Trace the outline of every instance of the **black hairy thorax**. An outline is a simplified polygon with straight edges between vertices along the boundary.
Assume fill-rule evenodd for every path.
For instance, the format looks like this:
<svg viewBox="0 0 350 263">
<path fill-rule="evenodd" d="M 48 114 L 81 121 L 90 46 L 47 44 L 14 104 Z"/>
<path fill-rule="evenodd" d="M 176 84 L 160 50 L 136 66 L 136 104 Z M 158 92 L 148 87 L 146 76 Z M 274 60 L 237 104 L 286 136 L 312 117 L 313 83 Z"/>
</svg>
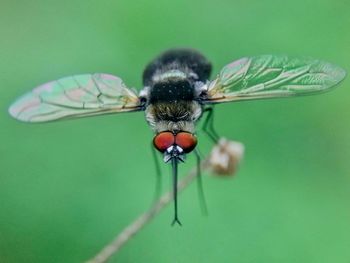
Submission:
<svg viewBox="0 0 350 263">
<path fill-rule="evenodd" d="M 175 77 L 171 77 L 160 80 L 154 83 L 150 90 L 149 99 L 149 104 L 153 105 L 153 112 L 155 120 L 159 121 L 164 120 L 173 122 L 184 121 L 190 121 L 193 111 L 193 107 L 192 103 L 195 97 L 195 92 L 194 87 L 188 79 L 184 78 Z"/>
<path fill-rule="evenodd" d="M 194 99 L 195 94 L 194 88 L 192 84 L 188 80 L 184 79 L 168 79 L 155 83 L 151 89 L 150 92 L 149 103 L 153 104 L 161 102 L 167 102 L 186 101 L 190 101 Z"/>
<path fill-rule="evenodd" d="M 154 117 L 156 121 L 168 121 L 172 122 L 191 121 L 193 120 L 193 115 L 195 111 L 195 105 L 198 105 L 195 101 L 195 91 L 193 82 L 189 79 L 185 78 L 173 77 L 165 78 L 154 83 L 150 90 L 149 97 L 149 104 L 152 105 L 152 110 Z"/>
</svg>

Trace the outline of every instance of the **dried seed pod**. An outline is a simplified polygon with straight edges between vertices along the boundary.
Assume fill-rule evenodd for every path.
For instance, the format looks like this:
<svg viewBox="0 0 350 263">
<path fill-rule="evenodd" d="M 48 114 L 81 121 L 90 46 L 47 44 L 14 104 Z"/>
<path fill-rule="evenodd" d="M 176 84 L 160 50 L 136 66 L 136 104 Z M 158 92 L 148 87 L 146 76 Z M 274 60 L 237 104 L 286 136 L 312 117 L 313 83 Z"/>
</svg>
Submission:
<svg viewBox="0 0 350 263">
<path fill-rule="evenodd" d="M 227 140 L 226 138 L 221 138 L 212 150 L 206 162 L 207 166 L 206 168 L 210 171 L 215 175 L 222 176 L 227 176 L 234 175 L 238 168 L 239 164 L 243 157 L 244 151 L 244 145 L 239 142 Z"/>
</svg>

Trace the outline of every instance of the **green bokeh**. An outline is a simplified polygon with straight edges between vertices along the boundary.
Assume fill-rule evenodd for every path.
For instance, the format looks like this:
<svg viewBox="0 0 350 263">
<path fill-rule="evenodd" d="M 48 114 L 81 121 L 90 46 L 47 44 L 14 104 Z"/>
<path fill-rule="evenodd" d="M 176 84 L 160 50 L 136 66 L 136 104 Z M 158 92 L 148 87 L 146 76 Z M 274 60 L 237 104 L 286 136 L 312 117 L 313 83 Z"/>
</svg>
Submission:
<svg viewBox="0 0 350 263">
<path fill-rule="evenodd" d="M 350 4 L 344 0 L 246 1 L 237 0 L 211 1 L 115 1 L 109 0 L 45 1 L 41 0 L 15 1 L 2 0 L 0 7 L 0 126 L 0 262 L 82 262 L 91 257 L 132 220 L 148 208 L 152 200 L 155 182 L 153 161 L 149 147 L 152 135 L 141 113 L 124 114 L 45 124 L 30 125 L 15 121 L 8 116 L 7 108 L 15 98 L 41 83 L 68 75 L 92 72 L 104 72 L 119 75 L 130 86 L 141 87 L 141 76 L 144 65 L 162 50 L 172 47 L 192 47 L 201 50 L 213 62 L 215 73 L 228 62 L 246 55 L 275 54 L 306 55 L 330 61 L 350 70 Z M 350 257 L 350 171 L 349 167 L 350 145 L 350 77 L 335 91 L 318 96 L 220 105 L 216 109 L 216 128 L 222 135 L 243 142 L 246 147 L 246 156 L 238 175 L 231 180 L 205 176 L 204 185 L 210 213 L 208 217 L 201 216 L 195 184 L 191 185 L 179 198 L 180 212 L 184 227 L 170 227 L 173 211 L 171 206 L 167 208 L 126 246 L 111 262 L 265 262 L 346 263 Z M 201 132 L 199 145 L 204 153 L 210 149 L 210 141 Z M 169 167 L 162 165 L 165 192 L 170 186 Z M 189 157 L 187 163 L 179 168 L 182 175 L 194 165 L 194 157 Z"/>
</svg>

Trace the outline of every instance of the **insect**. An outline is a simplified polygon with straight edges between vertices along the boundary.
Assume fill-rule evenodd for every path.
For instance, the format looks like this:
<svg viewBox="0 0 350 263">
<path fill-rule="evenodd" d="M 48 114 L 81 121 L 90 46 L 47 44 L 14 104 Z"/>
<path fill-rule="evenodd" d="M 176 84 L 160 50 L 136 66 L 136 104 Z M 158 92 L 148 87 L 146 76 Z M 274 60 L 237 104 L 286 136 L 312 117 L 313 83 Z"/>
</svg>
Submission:
<svg viewBox="0 0 350 263">
<path fill-rule="evenodd" d="M 185 49 L 173 49 L 163 53 L 148 64 L 143 73 L 143 87 L 138 95 L 134 90 L 127 87 L 119 77 L 107 74 L 90 74 L 70 76 L 46 83 L 34 89 L 17 100 L 10 106 L 9 112 L 14 118 L 26 122 L 43 122 L 71 118 L 135 111 L 144 111 L 146 119 L 155 134 L 153 141 L 154 148 L 163 154 L 164 162 L 171 163 L 173 172 L 174 216 L 173 223 L 181 224 L 178 218 L 177 209 L 177 167 L 179 162 L 183 162 L 186 155 L 196 149 L 197 141 L 195 126 L 202 115 L 207 111 L 207 117 L 204 124 L 204 130 L 214 141 L 218 141 L 218 136 L 213 127 L 212 122 L 213 105 L 217 103 L 315 94 L 328 90 L 340 82 L 347 75 L 342 68 L 324 61 L 307 58 L 295 58 L 284 56 L 267 55 L 243 58 L 224 66 L 216 77 L 210 81 L 211 63 L 201 54 L 195 50 Z"/>
</svg>

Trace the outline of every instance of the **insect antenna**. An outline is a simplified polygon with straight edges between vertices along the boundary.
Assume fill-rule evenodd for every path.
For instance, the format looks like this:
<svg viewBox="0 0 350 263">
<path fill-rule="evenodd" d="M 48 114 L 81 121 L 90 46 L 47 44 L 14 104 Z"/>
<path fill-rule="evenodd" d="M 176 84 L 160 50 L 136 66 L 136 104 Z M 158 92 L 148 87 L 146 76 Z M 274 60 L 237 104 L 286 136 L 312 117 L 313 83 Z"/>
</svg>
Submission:
<svg viewBox="0 0 350 263">
<path fill-rule="evenodd" d="M 208 210 L 204 192 L 202 177 L 201 170 L 201 159 L 199 151 L 197 147 L 194 152 L 196 157 L 196 164 L 197 170 L 196 168 L 197 176 L 197 184 L 198 194 L 200 205 L 202 212 L 204 215 L 208 215 Z"/>
<path fill-rule="evenodd" d="M 176 156 L 173 156 L 171 160 L 172 169 L 173 177 L 173 189 L 174 207 L 174 218 L 171 225 L 173 225 L 176 223 L 177 223 L 181 226 L 182 225 L 178 218 L 177 210 L 177 188 L 178 184 L 177 180 L 178 174 L 178 160 Z"/>
<path fill-rule="evenodd" d="M 214 127 L 214 109 L 212 105 L 211 107 L 205 108 L 203 113 L 207 113 L 206 117 L 203 124 L 202 129 L 216 145 L 219 139 L 219 135 L 217 133 Z"/>
</svg>

